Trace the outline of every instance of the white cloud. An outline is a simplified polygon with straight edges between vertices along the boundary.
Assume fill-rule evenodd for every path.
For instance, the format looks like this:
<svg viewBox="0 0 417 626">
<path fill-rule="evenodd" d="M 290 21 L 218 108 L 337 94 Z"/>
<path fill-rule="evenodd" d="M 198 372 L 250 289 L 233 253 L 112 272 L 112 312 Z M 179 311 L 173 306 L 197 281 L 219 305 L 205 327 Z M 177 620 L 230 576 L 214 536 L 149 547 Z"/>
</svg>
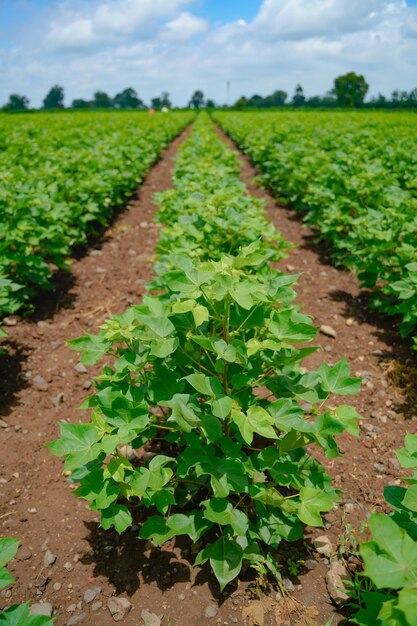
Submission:
<svg viewBox="0 0 417 626">
<path fill-rule="evenodd" d="M 99 88 L 113 94 L 131 84 L 145 101 L 167 89 L 178 105 L 186 104 L 193 90 L 200 88 L 209 96 L 220 102 L 226 101 L 226 82 L 231 81 L 231 102 L 241 95 L 266 94 L 281 88 L 292 94 L 296 84 L 301 83 L 308 95 L 321 94 L 330 89 L 336 76 L 351 70 L 364 74 L 371 86 L 371 93 L 389 93 L 395 88 L 410 90 L 417 85 L 417 8 L 409 8 L 403 0 L 264 0 L 252 22 L 241 20 L 237 9 L 236 20 L 223 23 L 211 23 L 194 14 L 192 0 L 92 0 L 88 3 L 77 0 L 61 0 L 52 12 L 39 14 L 37 23 L 32 22 L 25 32 L 14 32 L 9 48 L 0 49 L 2 68 L 0 75 L 0 104 L 13 92 L 28 94 L 33 104 L 38 105 L 51 85 L 58 82 L 66 88 L 67 104 L 75 97 L 90 97 Z"/>
</svg>

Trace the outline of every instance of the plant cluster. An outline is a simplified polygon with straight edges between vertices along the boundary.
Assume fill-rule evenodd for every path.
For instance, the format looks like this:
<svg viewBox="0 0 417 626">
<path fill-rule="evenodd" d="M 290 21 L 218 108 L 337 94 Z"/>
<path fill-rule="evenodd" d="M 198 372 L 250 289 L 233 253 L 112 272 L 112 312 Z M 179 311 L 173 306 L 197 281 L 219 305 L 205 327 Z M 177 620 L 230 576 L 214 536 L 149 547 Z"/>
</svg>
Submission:
<svg viewBox="0 0 417 626">
<path fill-rule="evenodd" d="M 320 446 L 329 458 L 339 455 L 335 437 L 345 429 L 356 435 L 358 414 L 348 405 L 333 406 L 328 401 L 332 394 L 352 395 L 359 390 L 360 379 L 351 378 L 345 358 L 332 366 L 323 363 L 317 371 L 308 371 L 300 364 L 316 348 L 303 345 L 317 334 L 311 319 L 293 306 L 295 276 L 284 275 L 270 266 L 269 259 L 279 256 L 281 237 L 265 220 L 260 203 L 248 195 L 239 180 L 236 155 L 222 144 L 207 116 L 202 114 L 180 152 L 174 178 L 174 189 L 158 197 L 162 207 L 159 218 L 169 220 L 161 237 L 153 292 L 145 296 L 142 303 L 107 321 L 98 336 L 87 335 L 71 342 L 86 365 L 113 356 L 96 381 L 96 391 L 83 405 L 92 409 L 90 424 L 61 423 L 61 437 L 48 445 L 52 453 L 66 457 L 65 468 L 79 485 L 75 493 L 90 502 L 90 507 L 100 513 L 102 526 L 122 532 L 134 522 L 140 526 L 140 536 L 158 545 L 183 534 L 195 542 L 196 566 L 209 561 L 222 589 L 247 566 L 252 566 L 262 575 L 280 576 L 275 551 L 282 540 L 293 541 L 303 537 L 303 524 L 322 526 L 321 513 L 332 508 L 338 496 L 323 466 L 306 449 L 311 443 Z M 313 407 L 308 412 L 300 407 L 307 401 Z"/>
<path fill-rule="evenodd" d="M 378 113 L 337 113 L 288 112 L 284 113 L 216 113 L 214 117 L 263 172 L 263 179 L 276 195 L 305 215 L 306 223 L 314 226 L 328 245 L 336 263 L 345 265 L 357 273 L 363 285 L 374 290 L 373 306 L 386 313 L 399 316 L 401 336 L 411 335 L 417 343 L 417 220 L 417 168 L 415 118 L 412 114 L 397 115 Z"/>
<path fill-rule="evenodd" d="M 38 117 L 18 116 L 3 119 L 0 134 L 0 312 L 0 318 L 15 311 L 40 289 L 50 289 L 53 269 L 68 267 L 68 258 L 74 246 L 83 244 L 110 220 L 116 206 L 120 206 L 132 192 L 161 151 L 193 118 L 193 113 L 177 113 L 162 117 L 149 117 L 142 113 L 123 113 L 116 115 L 101 113 L 84 113 L 79 115 L 67 114 L 60 115 L 46 114 Z"/>
<path fill-rule="evenodd" d="M 29 602 L 23 604 L 10 606 L 0 613 L 0 626 L 53 626 L 53 620 L 49 617 L 45 616 L 31 615 L 30 611 Z M 14 557 L 17 552 L 19 545 L 19 540 L 11 538 L 0 537 L 0 590 L 12 585 L 15 581 L 8 571 L 4 566 Z"/>
<path fill-rule="evenodd" d="M 373 513 L 369 520 L 369 528 L 371 535 L 371 540 L 361 544 L 359 551 L 365 565 L 363 573 L 364 581 L 358 585 L 357 596 L 362 607 L 351 621 L 361 626 L 414 626 L 416 622 L 417 608 L 417 435 L 407 434 L 405 440 L 405 448 L 395 452 L 402 468 L 414 470 L 413 476 L 405 480 L 407 487 L 392 485 L 386 487 L 383 493 L 387 502 L 394 511 L 389 515 Z M 361 587 L 366 587 L 369 580 L 374 588 L 361 591 Z"/>
</svg>

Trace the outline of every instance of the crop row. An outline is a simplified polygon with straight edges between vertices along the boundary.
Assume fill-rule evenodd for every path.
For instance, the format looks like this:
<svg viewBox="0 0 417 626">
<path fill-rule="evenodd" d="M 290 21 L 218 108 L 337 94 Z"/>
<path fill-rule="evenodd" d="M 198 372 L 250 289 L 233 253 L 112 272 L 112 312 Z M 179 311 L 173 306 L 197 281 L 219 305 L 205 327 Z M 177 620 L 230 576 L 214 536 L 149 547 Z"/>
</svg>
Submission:
<svg viewBox="0 0 417 626">
<path fill-rule="evenodd" d="M 156 274 L 142 303 L 106 321 L 99 335 L 86 335 L 71 342 L 72 348 L 81 352 L 81 361 L 88 365 L 105 358 L 107 364 L 95 382 L 95 392 L 83 404 L 92 410 L 90 423 L 60 423 L 61 437 L 48 445 L 51 453 L 65 457 L 65 469 L 78 486 L 75 493 L 89 502 L 92 509 L 99 512 L 102 526 L 122 532 L 134 522 L 140 527 L 140 537 L 161 545 L 176 536 L 188 535 L 196 549 L 195 566 L 208 561 L 222 589 L 250 565 L 264 578 L 270 572 L 279 582 L 282 563 L 278 547 L 282 540 L 295 541 L 303 536 L 303 524 L 322 526 L 321 513 L 332 508 L 338 496 L 325 469 L 307 450 L 312 443 L 319 446 L 330 459 L 339 454 L 335 437 L 345 430 L 357 435 L 359 415 L 348 405 L 333 406 L 332 394 L 356 394 L 361 381 L 351 377 L 345 358 L 333 365 L 323 363 L 317 371 L 307 371 L 301 363 L 316 348 L 304 345 L 317 335 L 311 319 L 292 304 L 297 276 L 287 276 L 271 267 L 270 260 L 282 257 L 285 246 L 279 233 L 266 221 L 260 201 L 249 196 L 240 180 L 237 157 L 217 136 L 207 116 L 201 116 L 178 154 L 173 189 L 159 195 L 159 220 L 163 222 L 155 267 Z M 305 402 L 313 407 L 306 413 Z"/>
<path fill-rule="evenodd" d="M 306 222 L 316 228 L 329 247 L 335 261 L 357 272 L 362 284 L 374 291 L 372 305 L 386 313 L 399 316 L 401 335 L 412 335 L 417 343 L 417 140 L 416 119 L 414 114 L 288 112 L 284 113 L 216 113 L 214 117 L 260 169 L 263 174 L 263 179 L 275 195 L 304 214 Z"/>
<path fill-rule="evenodd" d="M 161 151 L 193 118 L 193 113 L 178 113 L 151 117 L 143 113 L 122 113 L 115 115 L 103 113 L 76 114 L 1 117 L 0 129 L 0 318 L 17 310 L 40 289 L 50 289 L 52 272 L 57 268 L 68 268 L 68 259 L 74 246 L 83 244 L 110 220 L 116 206 L 120 206 L 137 186 L 150 165 L 157 159 Z"/>
</svg>

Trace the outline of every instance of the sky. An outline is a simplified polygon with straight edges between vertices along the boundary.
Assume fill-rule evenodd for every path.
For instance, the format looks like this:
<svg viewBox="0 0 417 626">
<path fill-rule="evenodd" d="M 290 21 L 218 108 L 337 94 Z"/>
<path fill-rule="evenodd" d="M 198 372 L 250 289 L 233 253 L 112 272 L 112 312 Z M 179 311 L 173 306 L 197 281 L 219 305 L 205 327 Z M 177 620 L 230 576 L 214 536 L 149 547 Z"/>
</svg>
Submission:
<svg viewBox="0 0 417 626">
<path fill-rule="evenodd" d="M 417 0 L 0 0 L 0 105 L 6 102 L 11 92 L 26 95 L 33 106 L 39 106 L 50 87 L 57 84 L 64 86 L 67 106 L 75 98 L 92 98 L 94 91 L 103 90 L 112 96 L 127 87 L 133 87 L 145 102 L 167 90 L 176 105 L 185 106 L 194 90 L 201 89 L 205 95 L 219 103 L 232 103 L 242 95 L 267 95 L 278 89 L 284 89 L 291 97 L 297 84 L 301 84 L 307 96 L 324 94 L 332 87 L 334 78 L 349 71 L 363 74 L 370 86 L 369 95 L 389 94 L 396 88 L 409 91 L 417 86 Z"/>
</svg>

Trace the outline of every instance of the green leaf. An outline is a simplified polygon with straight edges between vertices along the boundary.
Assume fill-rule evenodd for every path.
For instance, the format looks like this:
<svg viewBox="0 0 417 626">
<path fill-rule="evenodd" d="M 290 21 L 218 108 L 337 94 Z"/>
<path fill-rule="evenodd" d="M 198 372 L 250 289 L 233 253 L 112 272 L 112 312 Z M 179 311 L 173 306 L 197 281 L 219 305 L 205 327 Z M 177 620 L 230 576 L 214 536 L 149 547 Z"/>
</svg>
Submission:
<svg viewBox="0 0 417 626">
<path fill-rule="evenodd" d="M 205 322 L 209 321 L 210 316 L 209 315 L 209 311 L 205 306 L 198 304 L 197 306 L 193 308 L 192 313 L 194 318 L 195 324 L 198 327 L 202 325 Z"/>
<path fill-rule="evenodd" d="M 12 538 L 0 538 L 0 566 L 4 566 L 7 563 L 14 557 L 17 552 L 20 542 L 19 540 Z"/>
<path fill-rule="evenodd" d="M 374 513 L 369 520 L 369 526 L 373 539 L 361 545 L 360 552 L 365 564 L 364 572 L 373 582 L 377 588 L 384 588 L 388 586 L 393 589 L 398 589 L 413 584 L 417 578 L 417 545 L 402 528 L 386 515 Z"/>
<path fill-rule="evenodd" d="M 132 523 L 132 517 L 128 509 L 123 505 L 115 504 L 101 511 L 101 525 L 106 531 L 112 526 L 114 526 L 117 532 L 120 534 L 126 530 Z"/>
<path fill-rule="evenodd" d="M 56 456 L 66 456 L 65 469 L 71 470 L 83 465 L 96 458 L 100 453 L 100 446 L 97 444 L 100 439 L 100 434 L 95 426 L 88 424 L 71 424 L 60 422 L 60 428 L 61 438 L 47 444 L 49 451 Z"/>
<path fill-rule="evenodd" d="M 140 531 L 140 537 L 144 539 L 151 539 L 155 545 L 161 545 L 176 535 L 175 523 L 173 528 L 169 528 L 166 519 L 160 516 L 150 516 L 144 523 Z"/>
<path fill-rule="evenodd" d="M 335 410 L 335 414 L 337 418 L 344 426 L 349 433 L 354 436 L 358 436 L 360 431 L 359 427 L 358 420 L 363 419 L 361 415 L 352 407 L 348 405 L 343 405 L 338 406 Z"/>
<path fill-rule="evenodd" d="M 311 526 L 324 526 L 320 513 L 328 511 L 332 509 L 336 500 L 333 495 L 327 494 L 318 489 L 310 487 L 303 487 L 300 489 L 299 496 L 300 502 L 298 512 L 298 516 L 302 522 Z"/>
<path fill-rule="evenodd" d="M 225 499 L 212 499 L 201 502 L 205 509 L 203 514 L 206 519 L 214 523 L 221 525 L 231 525 L 234 531 L 239 535 L 245 535 L 248 529 L 248 519 L 244 512 L 237 509 L 233 508 L 232 504 Z"/>
<path fill-rule="evenodd" d="M 222 387 L 220 381 L 214 377 L 210 377 L 200 373 L 195 373 L 185 377 L 184 376 L 184 380 L 187 380 L 193 388 L 197 390 L 199 393 L 213 397 L 218 395 L 222 393 Z"/>
<path fill-rule="evenodd" d="M 417 614 L 417 589 L 405 588 L 400 590 L 398 597 L 398 608 L 404 615 L 407 621 L 411 625 L 415 621 Z"/>
<path fill-rule="evenodd" d="M 266 410 L 258 406 L 250 406 L 248 409 L 246 415 L 244 412 L 232 409 L 231 416 L 232 421 L 237 425 L 244 440 L 248 445 L 251 445 L 255 433 L 270 439 L 277 439 L 277 435 L 273 427 L 274 419 Z"/>
<path fill-rule="evenodd" d="M 353 378 L 349 376 L 350 370 L 345 356 L 341 360 L 332 367 L 323 362 L 317 371 L 321 377 L 323 389 L 328 392 L 340 395 L 354 395 L 359 392 L 361 385 L 361 379 L 357 378 Z"/>
<path fill-rule="evenodd" d="M 83 365 L 93 365 L 103 358 L 103 357 L 108 351 L 112 342 L 99 335 L 95 335 L 85 334 L 84 336 L 67 342 L 67 345 L 73 350 L 81 352 L 81 356 L 80 360 Z"/>
<path fill-rule="evenodd" d="M 211 401 L 211 405 L 213 413 L 213 415 L 221 419 L 226 419 L 229 415 L 231 411 L 233 404 L 233 399 L 227 396 L 222 396 L 215 399 Z"/>
<path fill-rule="evenodd" d="M 222 537 L 214 543 L 210 545 L 208 551 L 210 564 L 222 590 L 226 587 L 226 585 L 238 576 L 241 570 L 243 557 L 243 551 L 239 544 L 234 540 Z"/>
</svg>

